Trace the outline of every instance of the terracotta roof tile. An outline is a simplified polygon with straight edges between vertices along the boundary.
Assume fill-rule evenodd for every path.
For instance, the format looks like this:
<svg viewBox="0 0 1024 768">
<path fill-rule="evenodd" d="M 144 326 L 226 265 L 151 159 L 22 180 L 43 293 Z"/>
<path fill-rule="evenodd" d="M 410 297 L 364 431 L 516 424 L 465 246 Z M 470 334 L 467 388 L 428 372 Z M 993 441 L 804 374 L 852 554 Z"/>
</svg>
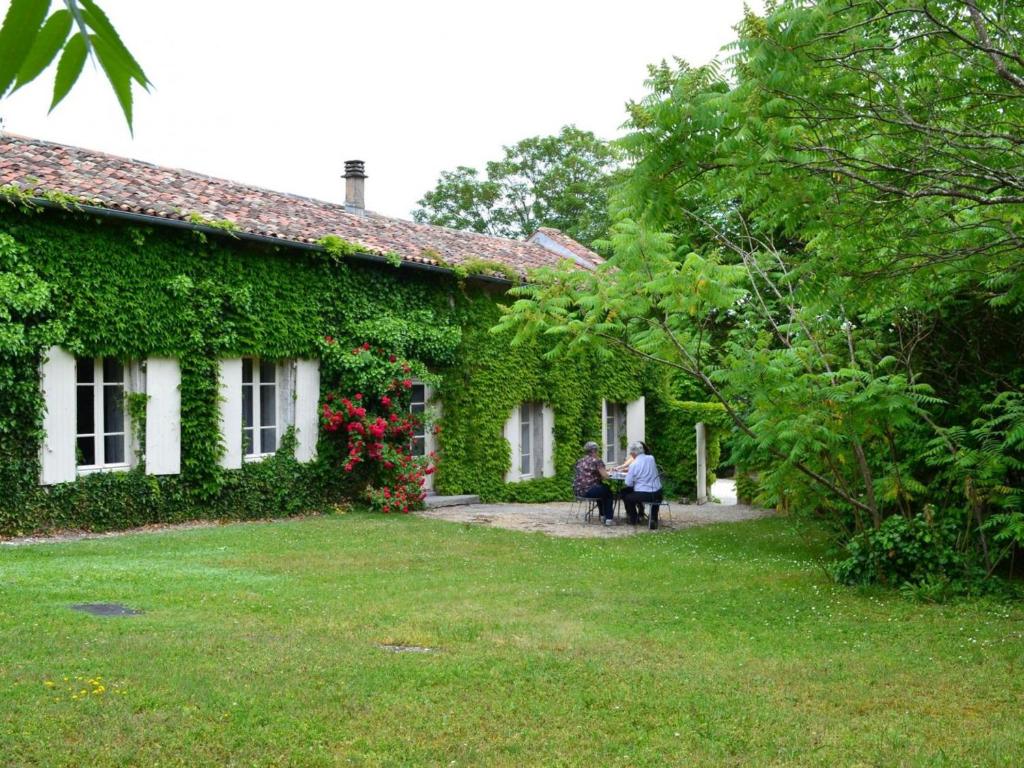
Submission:
<svg viewBox="0 0 1024 768">
<path fill-rule="evenodd" d="M 525 242 L 390 218 L 370 212 L 360 215 L 346 212 L 344 206 L 203 175 L 75 147 L 7 134 L 0 136 L 0 186 L 16 186 L 25 190 L 58 192 L 95 206 L 184 221 L 194 214 L 208 220 L 231 220 L 243 233 L 266 236 L 297 243 L 314 243 L 326 235 L 335 235 L 377 254 L 396 252 L 403 260 L 422 263 L 444 262 L 457 265 L 477 258 L 503 263 L 521 274 L 534 267 L 553 266 L 566 257 L 597 263 L 601 258 L 556 229 L 544 228 Z"/>
</svg>

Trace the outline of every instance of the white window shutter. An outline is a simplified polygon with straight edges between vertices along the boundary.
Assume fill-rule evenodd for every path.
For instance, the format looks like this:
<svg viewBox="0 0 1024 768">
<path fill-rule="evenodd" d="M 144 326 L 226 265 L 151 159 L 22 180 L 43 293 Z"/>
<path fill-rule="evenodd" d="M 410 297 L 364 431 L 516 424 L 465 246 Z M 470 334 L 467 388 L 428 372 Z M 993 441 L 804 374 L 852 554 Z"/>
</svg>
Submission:
<svg viewBox="0 0 1024 768">
<path fill-rule="evenodd" d="M 46 352 L 40 371 L 40 384 L 45 406 L 43 421 L 44 436 L 40 449 L 40 461 L 41 465 L 40 484 L 45 485 L 74 481 L 76 477 L 76 364 L 75 357 L 55 345 Z"/>
<path fill-rule="evenodd" d="M 542 476 L 547 477 L 554 476 L 555 472 L 554 457 L 554 413 L 551 406 L 544 404 L 541 412 L 543 443 L 541 447 L 543 452 L 543 469 Z"/>
<path fill-rule="evenodd" d="M 520 461 L 520 442 L 521 438 L 520 429 L 520 407 L 516 406 L 512 411 L 504 426 L 504 434 L 505 438 L 509 443 L 511 451 L 511 459 L 504 478 L 505 482 L 515 482 L 519 480 L 520 475 L 519 471 Z"/>
<path fill-rule="evenodd" d="M 645 398 L 642 397 L 627 404 L 626 409 L 626 431 L 628 443 L 645 441 Z"/>
<path fill-rule="evenodd" d="M 220 426 L 221 438 L 225 447 L 225 452 L 220 461 L 222 467 L 233 469 L 241 468 L 242 462 L 242 358 L 220 360 L 219 380 L 220 396 Z"/>
<path fill-rule="evenodd" d="M 146 393 L 145 374 L 145 361 L 131 361 L 126 365 L 125 374 L 125 394 Z M 128 465 L 133 468 L 137 466 L 141 458 L 141 446 L 139 445 L 137 429 L 126 406 L 126 428 L 128 432 L 128 448 L 126 458 Z M 147 424 L 148 422 L 148 405 L 147 407 Z"/>
<path fill-rule="evenodd" d="M 438 441 L 433 427 L 442 417 L 442 406 L 440 400 L 435 401 L 435 392 L 432 386 L 424 385 L 425 392 L 424 397 L 426 404 L 426 410 L 430 417 L 431 422 L 427 425 L 424 438 L 425 451 L 429 459 L 429 454 L 438 450 Z M 425 475 L 423 486 L 425 491 L 433 492 L 435 474 Z"/>
<path fill-rule="evenodd" d="M 438 444 L 437 437 L 434 431 L 434 426 L 442 419 L 443 409 L 439 398 L 435 400 L 435 391 L 431 385 L 424 385 L 425 393 L 426 409 L 430 418 L 430 422 L 427 427 L 425 434 L 425 450 L 427 454 L 438 450 Z M 426 479 L 431 480 L 433 476 L 431 475 Z"/>
<path fill-rule="evenodd" d="M 146 365 L 146 393 L 148 397 L 146 407 L 146 437 L 145 448 L 146 473 L 152 475 L 180 474 L 181 450 L 180 366 L 175 358 L 149 358 Z"/>
<path fill-rule="evenodd" d="M 276 423 L 278 427 L 279 440 L 288 427 L 296 426 L 296 372 L 297 362 L 289 360 L 278 364 L 276 368 L 276 389 L 278 401 Z"/>
<path fill-rule="evenodd" d="M 599 448 L 598 454 L 604 461 L 608 462 L 609 458 L 607 454 L 608 432 L 607 422 L 608 416 L 607 400 L 602 399 L 601 404 L 601 419 L 598 444 Z"/>
<path fill-rule="evenodd" d="M 319 432 L 320 373 L 318 360 L 298 360 L 296 363 L 294 381 L 294 423 L 296 430 L 297 443 L 295 456 L 298 461 L 305 462 L 315 459 Z"/>
</svg>

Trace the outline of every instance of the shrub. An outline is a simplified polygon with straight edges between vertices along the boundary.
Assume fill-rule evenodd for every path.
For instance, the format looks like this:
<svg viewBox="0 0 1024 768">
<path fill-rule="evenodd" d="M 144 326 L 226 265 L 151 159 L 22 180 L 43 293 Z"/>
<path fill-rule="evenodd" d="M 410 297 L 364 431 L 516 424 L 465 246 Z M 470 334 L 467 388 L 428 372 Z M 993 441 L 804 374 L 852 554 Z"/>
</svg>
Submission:
<svg viewBox="0 0 1024 768">
<path fill-rule="evenodd" d="M 879 529 L 869 529 L 853 537 L 845 546 L 847 557 L 833 564 L 833 573 L 837 580 L 846 584 L 862 584 L 879 583 L 895 586 L 906 585 L 921 585 L 965 577 L 969 570 L 969 561 L 956 547 L 959 525 L 949 514 L 937 520 L 929 507 L 924 515 L 890 517 L 883 521 Z"/>
</svg>

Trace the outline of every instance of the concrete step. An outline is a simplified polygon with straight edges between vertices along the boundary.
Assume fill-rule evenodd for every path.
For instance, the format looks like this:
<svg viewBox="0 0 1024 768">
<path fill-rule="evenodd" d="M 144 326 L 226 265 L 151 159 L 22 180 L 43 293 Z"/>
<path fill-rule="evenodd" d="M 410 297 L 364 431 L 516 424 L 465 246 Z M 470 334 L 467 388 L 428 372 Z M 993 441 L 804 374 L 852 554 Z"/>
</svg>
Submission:
<svg viewBox="0 0 1024 768">
<path fill-rule="evenodd" d="M 481 499 L 476 495 L 455 495 L 451 496 L 429 495 L 424 500 L 425 507 L 430 508 L 479 504 Z"/>
</svg>

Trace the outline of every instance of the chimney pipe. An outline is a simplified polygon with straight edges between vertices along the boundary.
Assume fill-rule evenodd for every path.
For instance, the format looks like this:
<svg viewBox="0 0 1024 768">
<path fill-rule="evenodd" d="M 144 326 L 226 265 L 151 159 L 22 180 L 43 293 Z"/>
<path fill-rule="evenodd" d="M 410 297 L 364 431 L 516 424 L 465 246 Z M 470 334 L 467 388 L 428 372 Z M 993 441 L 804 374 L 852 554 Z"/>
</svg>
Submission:
<svg viewBox="0 0 1024 768">
<path fill-rule="evenodd" d="M 345 206 L 347 213 L 365 214 L 364 192 L 366 175 L 364 162 L 360 160 L 347 160 L 345 164 L 345 173 L 343 177 L 346 181 Z"/>
</svg>

